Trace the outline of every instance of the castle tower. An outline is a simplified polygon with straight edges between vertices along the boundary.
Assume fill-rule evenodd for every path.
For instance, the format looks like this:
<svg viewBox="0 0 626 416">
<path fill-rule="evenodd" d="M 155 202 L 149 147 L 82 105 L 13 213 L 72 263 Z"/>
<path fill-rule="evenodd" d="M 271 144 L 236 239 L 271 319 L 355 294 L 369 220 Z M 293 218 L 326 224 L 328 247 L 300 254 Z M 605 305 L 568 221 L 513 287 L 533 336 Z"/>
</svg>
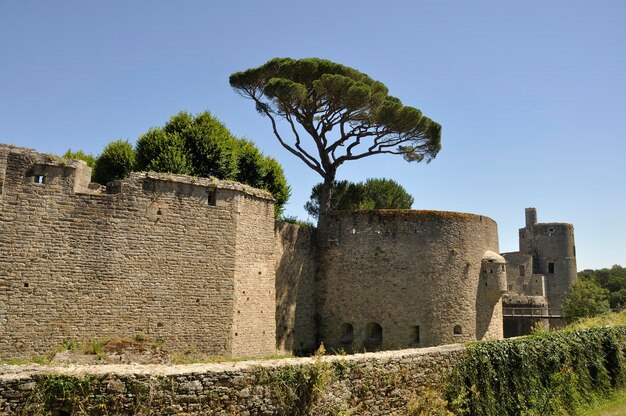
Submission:
<svg viewBox="0 0 626 416">
<path fill-rule="evenodd" d="M 574 234 L 574 228 L 572 224 L 564 223 L 537 223 L 537 213 L 535 208 L 526 208 L 526 227 L 519 229 L 520 241 L 519 239 L 520 253 L 532 256 L 533 262 L 533 273 L 545 276 L 545 285 L 546 295 L 550 308 L 560 308 L 567 290 L 576 280 L 577 273 Z"/>
</svg>

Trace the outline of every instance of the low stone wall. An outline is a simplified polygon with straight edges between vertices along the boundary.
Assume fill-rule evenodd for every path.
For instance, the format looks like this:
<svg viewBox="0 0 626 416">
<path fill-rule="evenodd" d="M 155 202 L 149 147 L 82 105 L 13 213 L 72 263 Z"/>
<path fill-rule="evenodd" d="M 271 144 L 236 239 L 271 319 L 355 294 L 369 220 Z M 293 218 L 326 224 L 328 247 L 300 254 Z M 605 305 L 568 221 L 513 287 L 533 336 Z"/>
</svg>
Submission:
<svg viewBox="0 0 626 416">
<path fill-rule="evenodd" d="M 194 414 L 219 415 L 306 415 L 347 414 L 371 415 L 406 414 L 407 406 L 427 389 L 440 383 L 442 378 L 459 360 L 463 352 L 463 345 L 457 344 L 430 348 L 315 358 L 300 358 L 266 361 L 256 361 L 168 366 L 125 366 L 119 365 L 52 367 L 31 365 L 27 366 L 0 366 L 0 415 L 37 414 L 64 415 L 81 414 L 99 415 L 148 414 L 187 415 Z"/>
</svg>

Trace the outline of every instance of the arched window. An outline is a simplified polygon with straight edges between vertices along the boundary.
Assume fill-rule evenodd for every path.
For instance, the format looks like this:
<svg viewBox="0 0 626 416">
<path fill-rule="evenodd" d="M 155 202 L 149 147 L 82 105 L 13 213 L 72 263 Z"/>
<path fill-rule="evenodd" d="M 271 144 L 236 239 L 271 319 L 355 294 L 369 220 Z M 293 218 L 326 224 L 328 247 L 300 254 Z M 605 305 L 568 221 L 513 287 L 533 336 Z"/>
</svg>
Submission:
<svg viewBox="0 0 626 416">
<path fill-rule="evenodd" d="M 341 336 L 340 341 L 339 341 L 342 346 L 349 346 L 352 344 L 353 340 L 353 325 L 349 323 L 344 323 L 341 327 Z"/>
<path fill-rule="evenodd" d="M 455 325 L 453 331 L 454 335 L 462 335 L 462 327 L 459 325 Z"/>
<path fill-rule="evenodd" d="M 366 336 L 364 342 L 364 346 L 366 350 L 379 350 L 382 346 L 383 331 L 381 326 L 377 323 L 373 322 L 369 322 L 366 327 Z"/>
</svg>

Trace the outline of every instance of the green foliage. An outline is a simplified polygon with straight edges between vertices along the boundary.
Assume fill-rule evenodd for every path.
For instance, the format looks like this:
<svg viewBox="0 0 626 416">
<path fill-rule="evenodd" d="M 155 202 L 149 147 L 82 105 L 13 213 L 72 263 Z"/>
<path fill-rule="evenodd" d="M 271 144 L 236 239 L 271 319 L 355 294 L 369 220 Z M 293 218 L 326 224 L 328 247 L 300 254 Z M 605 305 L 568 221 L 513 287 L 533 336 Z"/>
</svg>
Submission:
<svg viewBox="0 0 626 416">
<path fill-rule="evenodd" d="M 572 322 L 579 319 L 595 316 L 610 312 L 610 308 L 608 300 L 609 291 L 599 286 L 592 281 L 588 280 L 577 280 L 569 289 L 566 297 L 562 305 L 563 316 L 566 322 Z"/>
<path fill-rule="evenodd" d="M 619 265 L 614 265 L 610 268 L 606 268 L 595 270 L 588 269 L 578 273 L 578 278 L 581 280 L 591 281 L 610 292 L 608 297 L 611 309 L 621 309 L 626 308 L 626 268 Z"/>
<path fill-rule="evenodd" d="M 277 404 L 277 414 L 283 416 L 305 416 L 311 414 L 311 409 L 323 390 L 331 383 L 335 376 L 333 365 L 323 361 L 322 357 L 325 353 L 323 344 L 316 353 L 314 365 L 289 366 L 281 367 L 269 371 L 262 368 L 256 373 L 256 381 L 259 385 L 268 387 Z"/>
<path fill-rule="evenodd" d="M 89 167 L 94 168 L 96 159 L 93 155 L 89 154 L 85 154 L 81 149 L 75 152 L 69 149 L 61 156 L 64 158 L 85 161 Z"/>
<path fill-rule="evenodd" d="M 626 311 L 622 311 L 617 313 L 613 313 L 613 312 L 597 316 L 591 318 L 587 318 L 581 319 L 570 324 L 566 326 L 566 330 L 576 330 L 587 329 L 596 327 L 613 326 L 626 326 Z"/>
<path fill-rule="evenodd" d="M 583 405 L 608 395 L 615 389 L 624 385 L 626 378 L 626 363 L 623 349 L 626 342 L 626 327 L 607 327 L 575 331 L 554 332 L 510 340 L 479 342 L 468 346 L 465 355 L 450 376 L 446 393 L 450 408 L 456 415 L 496 416 L 503 415 L 572 415 Z"/>
<path fill-rule="evenodd" d="M 153 381 L 149 378 L 142 380 L 138 377 L 123 384 L 122 389 L 129 399 L 125 403 L 120 400 L 123 396 L 104 390 L 103 386 L 107 388 L 107 380 L 93 376 L 76 376 L 57 374 L 44 374 L 35 376 L 36 385 L 30 392 L 20 413 L 22 415 L 55 415 L 60 413 L 84 416 L 111 415 L 123 414 L 144 415 L 154 414 L 151 406 L 154 386 Z"/>
<path fill-rule="evenodd" d="M 175 174 L 193 174 L 193 169 L 189 162 L 187 157 L 184 139 L 178 134 L 166 134 L 163 129 L 153 128 L 141 136 L 138 140 L 136 146 L 136 166 L 138 170 L 144 171 L 167 172 Z"/>
<path fill-rule="evenodd" d="M 333 187 L 331 201 L 331 210 L 337 210 L 391 209 L 410 209 L 415 199 L 398 183 L 390 179 L 379 178 L 381 179 L 371 178 L 363 182 L 354 183 L 344 180 L 334 182 Z M 310 198 L 304 207 L 308 214 L 316 218 L 319 216 L 319 202 L 323 184 L 319 183 L 313 187 Z"/>
<path fill-rule="evenodd" d="M 431 388 L 425 388 L 420 394 L 410 399 L 407 404 L 406 412 L 407 416 L 453 416 L 455 415 L 446 408 L 448 404 L 443 395 L 439 390 Z"/>
<path fill-rule="evenodd" d="M 137 167 L 141 170 L 151 170 L 181 174 L 191 174 L 204 177 L 214 176 L 220 179 L 236 179 L 237 169 L 236 149 L 238 144 L 237 140 L 220 121 L 213 117 L 208 111 L 194 116 L 186 112 L 181 112 L 173 116 L 162 128 L 152 128 L 137 140 Z"/>
<path fill-rule="evenodd" d="M 111 181 L 127 177 L 133 171 L 135 164 L 135 154 L 132 145 L 126 140 L 118 140 L 110 143 L 105 147 L 101 155 L 96 159 L 93 172 L 93 180 L 98 183 L 105 184 Z"/>
<path fill-rule="evenodd" d="M 294 224 L 298 225 L 302 227 L 314 227 L 316 226 L 312 223 L 308 221 L 300 220 L 298 217 L 294 216 L 282 216 L 277 219 L 277 222 L 280 222 Z"/>
<path fill-rule="evenodd" d="M 287 183 L 282 167 L 274 158 L 269 157 L 265 157 L 264 162 L 264 174 L 261 185 L 260 187 L 269 191 L 275 199 L 275 214 L 277 218 L 284 212 L 284 206 L 288 200 L 291 194 L 291 189 Z"/>
<path fill-rule="evenodd" d="M 408 161 L 431 161 L 440 150 L 441 126 L 423 115 L 420 110 L 403 105 L 399 99 L 388 95 L 388 90 L 385 85 L 352 68 L 326 60 L 314 58 L 296 60 L 289 58 L 275 58 L 256 68 L 230 75 L 230 85 L 243 96 L 254 101 L 257 111 L 270 119 L 274 133 L 281 145 L 325 179 L 324 183 L 331 184 L 335 179 L 337 168 L 345 162 L 379 154 L 401 155 Z M 329 208 L 328 203 L 332 190 L 324 186 L 320 200 L 320 210 L 325 213 Z M 286 135 L 280 132 L 278 119 L 288 124 L 287 131 L 292 140 L 285 140 Z"/>
<path fill-rule="evenodd" d="M 234 180 L 269 191 L 276 200 L 275 206 L 276 216 L 281 214 L 290 195 L 290 191 L 281 166 L 274 158 L 264 156 L 250 140 L 238 139 L 217 119 L 207 112 L 194 116 L 184 111 L 173 116 L 163 127 L 152 128 L 138 139 L 136 148 L 137 160 L 137 169 L 142 170 L 194 175 L 205 177 L 213 176 L 219 179 Z"/>
</svg>

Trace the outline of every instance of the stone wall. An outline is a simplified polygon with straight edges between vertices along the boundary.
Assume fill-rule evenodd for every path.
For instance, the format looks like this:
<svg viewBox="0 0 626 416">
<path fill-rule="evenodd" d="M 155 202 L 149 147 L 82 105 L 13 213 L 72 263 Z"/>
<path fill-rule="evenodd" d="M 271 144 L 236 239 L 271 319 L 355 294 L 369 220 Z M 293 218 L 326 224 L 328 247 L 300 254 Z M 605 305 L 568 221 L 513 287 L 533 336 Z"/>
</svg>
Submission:
<svg viewBox="0 0 626 416">
<path fill-rule="evenodd" d="M 315 322 L 315 280 L 316 264 L 315 259 L 314 228 L 299 226 L 295 224 L 279 223 L 276 228 L 275 250 L 276 254 L 276 341 L 277 351 L 300 354 L 307 354 L 315 350 L 317 329 Z"/>
<path fill-rule="evenodd" d="M 289 359 L 285 360 L 175 366 L 106 366 L 50 368 L 33 366 L 29 367 L 5 366 L 0 368 L 0 414 L 33 414 L 42 408 L 45 414 L 70 414 L 77 406 L 97 414 L 118 415 L 143 413 L 177 415 L 201 414 L 222 415 L 294 415 L 356 414 L 361 415 L 405 414 L 408 407 L 435 386 L 440 385 L 444 376 L 460 360 L 464 348 L 458 344 L 440 347 L 334 357 Z M 297 375 L 318 375 L 313 381 L 306 382 Z M 295 399 L 287 394 L 297 383 L 299 387 Z M 61 392 L 69 399 L 63 402 Z"/>
<path fill-rule="evenodd" d="M 499 286 L 486 287 L 487 282 L 481 280 L 481 261 L 487 251 L 498 252 L 497 223 L 486 217 L 469 214 L 429 211 L 410 211 L 380 210 L 365 212 L 339 212 L 334 216 L 326 252 L 323 257 L 324 277 L 318 282 L 317 295 L 321 339 L 327 347 L 362 350 L 389 349 L 411 346 L 428 346 L 480 339 L 502 337 L 502 315 Z"/>
<path fill-rule="evenodd" d="M 130 178 L 111 184 L 106 195 L 91 190 L 85 180 L 89 168 L 81 162 L 63 161 L 22 149 L 6 152 L 3 193 L 0 197 L 0 358 L 27 356 L 46 352 L 70 338 L 86 341 L 145 334 L 173 349 L 224 355 L 265 355 L 274 353 L 273 218 L 273 207 L 270 194 L 238 184 L 205 179 L 159 174 L 132 174 Z M 242 301 L 247 303 L 245 321 L 237 319 Z M 243 301 L 239 291 L 248 293 Z"/>
<path fill-rule="evenodd" d="M 551 308 L 560 308 L 566 293 L 570 286 L 576 281 L 577 275 L 574 236 L 574 228 L 572 224 L 562 223 L 540 223 L 532 226 L 528 233 L 531 239 L 530 246 L 536 257 L 536 268 L 538 273 L 545 275 L 546 294 Z"/>
</svg>

